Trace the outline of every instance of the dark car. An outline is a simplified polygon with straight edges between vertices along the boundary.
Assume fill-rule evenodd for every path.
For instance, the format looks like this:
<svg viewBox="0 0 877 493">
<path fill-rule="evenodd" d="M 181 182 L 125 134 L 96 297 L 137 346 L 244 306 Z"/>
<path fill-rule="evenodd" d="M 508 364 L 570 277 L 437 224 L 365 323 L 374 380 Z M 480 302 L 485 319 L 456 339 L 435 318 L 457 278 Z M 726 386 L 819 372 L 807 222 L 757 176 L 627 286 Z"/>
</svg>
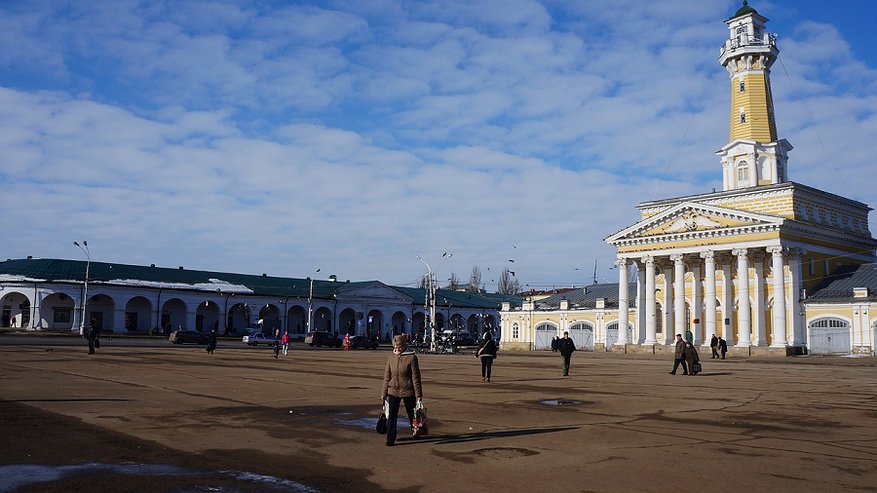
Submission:
<svg viewBox="0 0 877 493">
<path fill-rule="evenodd" d="M 169 339 L 172 343 L 177 344 L 189 343 L 206 345 L 208 343 L 208 339 L 207 335 L 201 333 L 193 330 L 178 330 L 170 333 Z"/>
<path fill-rule="evenodd" d="M 356 349 L 360 348 L 365 349 L 375 349 L 379 346 L 378 341 L 371 339 L 366 336 L 362 335 L 356 335 L 349 338 L 351 349 Z"/>
<path fill-rule="evenodd" d="M 334 335 L 324 331 L 311 331 L 306 336 L 304 341 L 306 345 L 319 347 L 324 346 L 328 346 L 338 348 L 342 347 L 342 340 Z"/>
<path fill-rule="evenodd" d="M 475 346 L 479 344 L 479 341 L 475 340 L 468 332 L 459 332 L 456 337 L 456 344 L 460 346 Z"/>
</svg>

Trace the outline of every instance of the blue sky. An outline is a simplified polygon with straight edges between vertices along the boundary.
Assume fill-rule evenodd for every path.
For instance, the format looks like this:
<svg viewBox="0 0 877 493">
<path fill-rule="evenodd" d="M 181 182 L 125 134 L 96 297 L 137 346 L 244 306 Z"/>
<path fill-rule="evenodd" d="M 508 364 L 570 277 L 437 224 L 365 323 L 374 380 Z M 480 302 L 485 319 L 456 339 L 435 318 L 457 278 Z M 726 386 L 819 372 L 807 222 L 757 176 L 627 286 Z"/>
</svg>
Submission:
<svg viewBox="0 0 877 493">
<path fill-rule="evenodd" d="M 491 290 L 501 268 L 512 267 L 522 285 L 537 288 L 590 284 L 596 260 L 599 280 L 616 281 L 609 272 L 615 252 L 601 240 L 637 220 L 637 202 L 721 190 L 721 166 L 714 152 L 727 142 L 728 78 L 716 59 L 728 32 L 724 21 L 740 7 L 740 1 L 641 0 L 586 0 L 254 2 L 236 1 L 8 1 L 0 3 L 0 177 L 5 185 L 2 258 L 41 257 L 82 258 L 72 240 L 88 240 L 94 260 L 282 276 L 337 275 L 339 279 L 415 284 L 425 270 L 417 255 L 436 265 L 443 251 L 454 255 L 439 266 L 439 278 L 467 277 L 477 264 Z M 873 140 L 877 132 L 877 43 L 872 25 L 877 5 L 865 0 L 755 0 L 750 4 L 770 20 L 768 30 L 779 34 L 780 59 L 772 74 L 779 135 L 791 142 L 790 179 L 876 206 Z"/>
</svg>

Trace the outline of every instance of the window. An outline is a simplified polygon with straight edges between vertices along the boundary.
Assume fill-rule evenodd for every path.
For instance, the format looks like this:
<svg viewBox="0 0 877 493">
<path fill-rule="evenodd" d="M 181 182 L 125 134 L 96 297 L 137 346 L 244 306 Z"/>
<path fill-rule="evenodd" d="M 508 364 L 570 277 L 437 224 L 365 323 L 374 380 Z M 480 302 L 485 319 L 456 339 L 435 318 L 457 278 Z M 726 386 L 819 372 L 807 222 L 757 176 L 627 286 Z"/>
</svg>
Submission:
<svg viewBox="0 0 877 493">
<path fill-rule="evenodd" d="M 808 271 L 810 276 L 814 276 L 815 274 L 815 259 L 812 257 L 810 257 L 808 263 Z"/>
<path fill-rule="evenodd" d="M 746 116 L 745 112 L 741 111 L 739 119 L 741 124 L 746 123 Z"/>
<path fill-rule="evenodd" d="M 737 182 L 743 184 L 748 183 L 748 163 L 745 161 L 740 161 L 737 165 Z"/>
<path fill-rule="evenodd" d="M 745 81 L 741 80 L 739 83 L 739 92 L 745 92 Z"/>
<path fill-rule="evenodd" d="M 829 260 L 827 259 L 826 258 L 823 262 L 823 268 L 824 274 L 825 276 L 829 275 L 830 271 L 829 270 L 830 266 L 829 265 Z"/>
<path fill-rule="evenodd" d="M 58 323 L 66 323 L 70 322 L 71 318 L 71 309 L 54 309 L 53 316 L 53 322 Z"/>
<path fill-rule="evenodd" d="M 518 339 L 519 337 L 519 327 L 518 323 L 514 323 L 512 327 L 512 338 L 514 339 Z"/>
</svg>

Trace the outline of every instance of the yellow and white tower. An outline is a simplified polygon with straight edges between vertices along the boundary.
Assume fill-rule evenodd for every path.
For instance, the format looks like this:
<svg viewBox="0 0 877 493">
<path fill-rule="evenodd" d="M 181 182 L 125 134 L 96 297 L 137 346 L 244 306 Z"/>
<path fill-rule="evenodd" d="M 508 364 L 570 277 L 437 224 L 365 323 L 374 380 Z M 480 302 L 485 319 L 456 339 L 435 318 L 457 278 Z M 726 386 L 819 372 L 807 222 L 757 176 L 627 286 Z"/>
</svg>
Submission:
<svg viewBox="0 0 877 493">
<path fill-rule="evenodd" d="M 765 23 L 769 20 L 762 16 L 744 0 L 743 5 L 726 23 L 729 28 L 729 38 L 722 47 L 719 61 L 728 71 L 731 83 L 729 143 L 718 151 L 723 167 L 723 184 L 726 191 L 762 185 L 786 182 L 787 154 L 793 147 L 784 139 L 778 139 L 770 81 L 770 70 L 779 53 L 776 43 L 776 34 L 765 32 Z"/>
</svg>

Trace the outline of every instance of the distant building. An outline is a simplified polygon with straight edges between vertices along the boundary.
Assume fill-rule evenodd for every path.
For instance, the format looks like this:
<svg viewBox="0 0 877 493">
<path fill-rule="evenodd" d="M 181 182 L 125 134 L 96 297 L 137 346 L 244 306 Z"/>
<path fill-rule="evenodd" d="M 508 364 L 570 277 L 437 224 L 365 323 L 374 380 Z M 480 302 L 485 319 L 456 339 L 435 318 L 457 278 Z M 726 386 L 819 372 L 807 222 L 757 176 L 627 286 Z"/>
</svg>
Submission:
<svg viewBox="0 0 877 493">
<path fill-rule="evenodd" d="M 162 332 L 183 328 L 207 332 L 214 329 L 221 334 L 240 335 L 254 329 L 271 333 L 275 327 L 303 338 L 311 319 L 311 328 L 341 334 L 363 334 L 388 339 L 392 334 L 426 332 L 425 290 L 416 288 L 389 286 L 379 281 L 343 282 L 214 272 L 97 262 L 90 262 L 86 295 L 86 261 L 29 258 L 8 260 L 0 263 L 0 326 L 34 330 L 79 331 L 84 307 L 86 321 L 104 331 L 137 333 Z M 438 329 L 450 328 L 480 335 L 485 330 L 497 330 L 501 302 L 517 298 L 492 294 L 440 290 L 436 291 L 436 325 Z"/>
<path fill-rule="evenodd" d="M 787 162 L 791 144 L 778 138 L 770 82 L 770 69 L 778 54 L 775 35 L 764 31 L 767 20 L 746 3 L 728 20 L 729 36 L 721 50 L 720 63 L 729 71 L 731 97 L 729 142 L 717 152 L 721 160 L 724 189 L 718 192 L 639 203 L 642 219 L 605 239 L 617 249 L 619 284 L 599 286 L 602 298 L 568 295 L 503 307 L 504 345 L 509 349 L 544 349 L 547 334 L 570 330 L 586 348 L 609 351 L 654 352 L 670 348 L 675 334 L 691 330 L 696 344 L 708 345 L 713 334 L 723 336 L 736 354 L 873 353 L 877 336 L 877 317 L 870 319 L 875 283 L 871 276 L 877 243 L 868 229 L 868 205 L 787 180 Z M 628 268 L 637 271 L 635 289 L 628 285 Z"/>
</svg>

